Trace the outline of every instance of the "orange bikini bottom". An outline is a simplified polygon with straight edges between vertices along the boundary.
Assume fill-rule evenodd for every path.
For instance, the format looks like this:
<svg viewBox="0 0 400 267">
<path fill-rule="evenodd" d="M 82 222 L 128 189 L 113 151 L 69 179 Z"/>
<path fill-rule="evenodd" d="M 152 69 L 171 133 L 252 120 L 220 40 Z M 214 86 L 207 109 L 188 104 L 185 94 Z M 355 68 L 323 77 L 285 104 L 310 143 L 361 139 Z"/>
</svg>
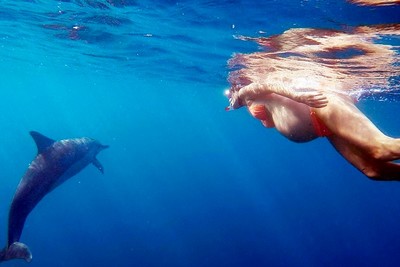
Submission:
<svg viewBox="0 0 400 267">
<path fill-rule="evenodd" d="M 326 137 L 332 135 L 332 133 L 316 114 L 315 111 L 311 110 L 310 111 L 310 116 L 312 123 L 314 129 L 317 136 L 322 137 Z"/>
</svg>

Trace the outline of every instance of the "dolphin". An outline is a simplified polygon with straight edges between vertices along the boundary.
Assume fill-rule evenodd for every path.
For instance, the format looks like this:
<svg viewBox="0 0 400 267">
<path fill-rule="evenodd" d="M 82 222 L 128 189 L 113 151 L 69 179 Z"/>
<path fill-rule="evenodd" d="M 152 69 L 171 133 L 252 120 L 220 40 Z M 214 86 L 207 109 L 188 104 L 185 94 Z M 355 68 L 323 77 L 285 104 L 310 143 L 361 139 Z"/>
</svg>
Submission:
<svg viewBox="0 0 400 267">
<path fill-rule="evenodd" d="M 10 206 L 8 225 L 8 235 L 6 247 L 0 253 L 0 262 L 13 259 L 23 259 L 29 263 L 32 259 L 32 255 L 27 245 L 19 242 L 26 219 L 29 214 L 42 198 L 58 186 L 79 172 L 91 163 L 99 169 L 101 173 L 105 173 L 103 167 L 96 157 L 99 152 L 108 147 L 93 139 L 87 137 L 71 139 L 67 139 L 56 141 L 32 130 L 30 134 L 36 143 L 38 152 L 36 156 L 29 166 L 27 171 L 20 181 Z"/>
</svg>

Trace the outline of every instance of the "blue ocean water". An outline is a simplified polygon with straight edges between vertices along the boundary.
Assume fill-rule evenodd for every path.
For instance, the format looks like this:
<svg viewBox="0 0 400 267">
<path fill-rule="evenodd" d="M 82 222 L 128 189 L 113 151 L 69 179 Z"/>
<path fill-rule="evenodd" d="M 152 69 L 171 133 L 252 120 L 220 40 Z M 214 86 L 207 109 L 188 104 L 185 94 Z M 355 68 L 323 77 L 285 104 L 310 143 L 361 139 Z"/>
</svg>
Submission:
<svg viewBox="0 0 400 267">
<path fill-rule="evenodd" d="M 244 110 L 225 112 L 224 108 L 228 103 L 222 91 L 229 86 L 226 78 L 229 71 L 226 63 L 233 53 L 258 51 L 257 45 L 235 39 L 234 35 L 256 36 L 277 34 L 294 27 L 305 27 L 339 29 L 343 27 L 384 23 L 399 23 L 400 7 L 358 7 L 343 1 L 298 0 L 231 1 L 115 1 L 76 0 L 50 1 L 4 1 L 0 8 L 0 68 L 2 75 L 0 82 L 1 161 L 0 206 L 0 242 L 6 242 L 8 208 L 18 182 L 36 153 L 36 147 L 28 132 L 33 129 L 55 139 L 89 136 L 111 146 L 98 156 L 105 169 L 105 174 L 90 166 L 44 198 L 28 217 L 21 240 L 32 249 L 33 259 L 29 266 L 258 266 L 400 266 L 400 185 L 396 183 L 371 182 L 351 166 L 323 139 L 304 144 L 291 143 L 273 130 L 264 128 Z M 399 101 L 362 100 L 358 105 L 384 132 L 392 136 L 400 136 Z M 22 260 L 4 262 L 2 266 L 28 266 Z"/>
</svg>

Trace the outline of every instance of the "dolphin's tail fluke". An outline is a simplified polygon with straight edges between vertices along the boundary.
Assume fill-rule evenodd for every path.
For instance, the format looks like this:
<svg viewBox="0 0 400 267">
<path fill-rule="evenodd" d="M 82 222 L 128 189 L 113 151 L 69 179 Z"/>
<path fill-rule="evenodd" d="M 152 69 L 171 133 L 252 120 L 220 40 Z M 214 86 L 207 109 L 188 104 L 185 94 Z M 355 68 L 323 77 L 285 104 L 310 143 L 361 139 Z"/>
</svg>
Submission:
<svg viewBox="0 0 400 267">
<path fill-rule="evenodd" d="M 13 259 L 23 259 L 27 262 L 31 262 L 32 258 L 32 255 L 28 246 L 22 243 L 18 242 L 15 242 L 12 244 L 7 248 L 3 249 L 0 253 L 0 262 Z"/>
</svg>

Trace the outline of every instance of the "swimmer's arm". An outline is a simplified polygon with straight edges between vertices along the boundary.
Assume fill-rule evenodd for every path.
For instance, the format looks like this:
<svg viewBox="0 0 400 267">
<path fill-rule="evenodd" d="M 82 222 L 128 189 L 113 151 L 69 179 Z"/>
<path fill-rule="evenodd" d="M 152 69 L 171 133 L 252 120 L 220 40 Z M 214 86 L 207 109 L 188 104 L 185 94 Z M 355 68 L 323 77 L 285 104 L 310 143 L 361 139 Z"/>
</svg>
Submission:
<svg viewBox="0 0 400 267">
<path fill-rule="evenodd" d="M 328 102 L 326 96 L 322 92 L 315 90 L 311 89 L 305 90 L 294 90 L 278 84 L 262 84 L 254 82 L 242 88 L 239 92 L 239 98 L 245 102 L 252 100 L 260 100 L 267 99 L 270 94 L 274 93 L 288 98 L 297 102 L 305 104 L 311 107 L 317 108 L 321 108 L 326 106 Z"/>
</svg>

